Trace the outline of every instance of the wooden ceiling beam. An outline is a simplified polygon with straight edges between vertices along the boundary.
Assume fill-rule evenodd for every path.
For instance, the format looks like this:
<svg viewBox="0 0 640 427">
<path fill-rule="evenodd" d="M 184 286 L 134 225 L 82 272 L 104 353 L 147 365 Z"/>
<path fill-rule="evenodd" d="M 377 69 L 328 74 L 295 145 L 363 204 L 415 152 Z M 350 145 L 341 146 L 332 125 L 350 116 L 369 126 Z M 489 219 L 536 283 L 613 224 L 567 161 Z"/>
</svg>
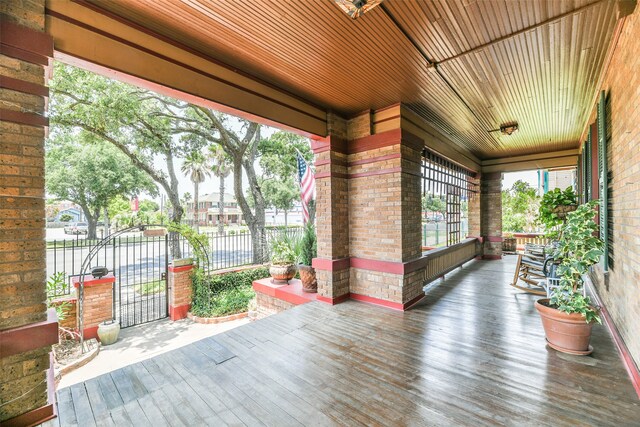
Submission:
<svg viewBox="0 0 640 427">
<path fill-rule="evenodd" d="M 114 78 L 190 102 L 266 124 L 292 129 L 309 136 L 327 136 L 327 117 L 324 109 L 262 81 L 223 64 L 218 61 L 136 25 L 126 20 L 74 2 L 47 1 L 46 30 L 53 38 L 56 57 L 62 61 L 85 67 Z"/>
<path fill-rule="evenodd" d="M 482 169 L 482 173 L 505 172 L 515 172 L 540 169 L 556 168 L 576 166 L 578 159 L 578 149 L 574 149 L 527 155 L 486 160 L 481 161 Z"/>
</svg>

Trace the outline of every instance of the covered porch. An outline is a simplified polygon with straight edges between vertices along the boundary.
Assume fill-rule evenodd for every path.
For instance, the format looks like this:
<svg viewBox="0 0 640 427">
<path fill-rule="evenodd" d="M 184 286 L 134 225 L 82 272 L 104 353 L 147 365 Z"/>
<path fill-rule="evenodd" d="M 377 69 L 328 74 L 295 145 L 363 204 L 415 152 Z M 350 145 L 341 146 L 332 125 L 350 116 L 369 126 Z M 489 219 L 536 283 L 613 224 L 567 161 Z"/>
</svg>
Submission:
<svg viewBox="0 0 640 427">
<path fill-rule="evenodd" d="M 501 425 L 606 426 L 635 425 L 640 417 L 640 404 L 607 328 L 596 327 L 592 340 L 596 351 L 588 358 L 561 354 L 545 346 L 543 329 L 532 305 L 536 297 L 508 287 L 516 258 L 512 256 L 493 262 L 472 261 L 438 281 L 427 291 L 427 300 L 405 313 L 349 300 L 334 307 L 317 302 L 306 304 L 73 386 L 58 391 L 59 417 L 48 425 L 240 425 Z"/>
<path fill-rule="evenodd" d="M 0 421 L 26 426 L 59 415 L 51 424 L 102 423 L 119 425 L 147 420 L 151 424 L 335 424 L 467 424 L 632 425 L 640 419 L 636 391 L 640 392 L 640 270 L 639 219 L 640 10 L 635 0 L 567 1 L 385 1 L 353 20 L 333 0 L 317 0 L 293 9 L 287 1 L 263 1 L 247 9 L 242 2 L 197 2 L 18 0 L 0 3 L 1 32 L 0 79 L 0 327 L 2 376 Z M 318 275 L 318 301 L 59 392 L 55 403 L 49 353 L 57 338 L 57 320 L 47 315 L 45 300 L 46 267 L 44 162 L 49 66 L 54 58 L 167 96 L 308 136 L 315 154 L 318 254 L 313 263 Z M 502 254 L 501 180 L 503 172 L 552 167 L 578 167 L 580 202 L 600 199 L 600 232 L 608 251 L 592 272 L 592 293 L 599 296 L 607 326 L 594 328 L 593 355 L 577 359 L 548 350 L 533 304 L 535 297 L 518 293 L 507 285 L 513 278 L 512 260 Z M 423 253 L 421 199 L 426 189 L 447 200 L 452 209 L 446 247 Z M 456 218 L 463 195 L 468 203 L 468 233 L 462 233 Z"/>
</svg>

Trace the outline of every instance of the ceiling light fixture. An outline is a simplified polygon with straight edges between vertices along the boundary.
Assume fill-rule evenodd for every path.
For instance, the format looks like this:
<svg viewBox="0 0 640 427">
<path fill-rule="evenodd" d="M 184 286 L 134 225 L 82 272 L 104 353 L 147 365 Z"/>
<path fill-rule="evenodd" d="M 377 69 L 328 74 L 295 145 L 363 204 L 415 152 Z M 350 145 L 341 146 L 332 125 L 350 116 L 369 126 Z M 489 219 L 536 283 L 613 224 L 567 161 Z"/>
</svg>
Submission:
<svg viewBox="0 0 640 427">
<path fill-rule="evenodd" d="M 335 2 L 350 18 L 355 19 L 380 4 L 383 0 L 334 0 Z"/>
<path fill-rule="evenodd" d="M 509 122 L 511 123 L 502 124 L 499 129 L 494 129 L 487 131 L 490 133 L 495 132 L 499 132 L 503 135 L 505 135 L 509 136 L 518 131 L 519 127 L 517 122 Z"/>
</svg>

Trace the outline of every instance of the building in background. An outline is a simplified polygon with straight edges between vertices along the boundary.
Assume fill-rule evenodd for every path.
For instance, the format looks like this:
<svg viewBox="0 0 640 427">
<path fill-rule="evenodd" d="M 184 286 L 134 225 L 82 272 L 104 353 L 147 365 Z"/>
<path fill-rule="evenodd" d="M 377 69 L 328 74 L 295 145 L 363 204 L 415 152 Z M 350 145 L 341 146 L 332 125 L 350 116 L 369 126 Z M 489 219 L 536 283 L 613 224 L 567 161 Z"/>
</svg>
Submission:
<svg viewBox="0 0 640 427">
<path fill-rule="evenodd" d="M 552 189 L 559 188 L 563 190 L 568 187 L 575 187 L 576 181 L 576 168 L 560 168 L 556 169 L 538 169 L 538 191 L 541 196 Z"/>
<path fill-rule="evenodd" d="M 242 213 L 233 194 L 227 193 L 224 194 L 224 218 L 220 218 L 220 193 L 217 192 L 203 195 L 199 198 L 197 212 L 199 225 L 217 225 L 220 220 L 226 225 L 233 224 L 242 224 Z M 187 211 L 184 219 L 188 222 L 193 221 L 194 211 L 194 202 L 190 202 L 187 207 Z"/>
</svg>

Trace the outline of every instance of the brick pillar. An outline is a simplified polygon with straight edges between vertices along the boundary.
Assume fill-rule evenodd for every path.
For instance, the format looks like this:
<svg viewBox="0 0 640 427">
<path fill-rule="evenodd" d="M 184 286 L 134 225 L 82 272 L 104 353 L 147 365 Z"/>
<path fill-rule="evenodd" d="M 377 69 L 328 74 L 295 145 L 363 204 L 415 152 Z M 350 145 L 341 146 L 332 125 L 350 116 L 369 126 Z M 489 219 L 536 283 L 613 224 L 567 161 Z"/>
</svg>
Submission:
<svg viewBox="0 0 640 427">
<path fill-rule="evenodd" d="M 347 163 L 346 146 L 346 123 L 333 115 L 330 119 L 330 135 L 323 139 L 314 140 L 311 145 L 315 154 L 316 178 L 316 220 L 318 243 L 318 257 L 312 261 L 317 273 L 318 287 L 318 300 L 336 304 L 349 296 L 349 244 Z"/>
<path fill-rule="evenodd" d="M 53 54 L 53 41 L 44 31 L 45 0 L 0 1 L 0 169 L 0 385 L 0 403 L 0 424 L 36 424 L 53 416 L 53 396 L 47 389 L 53 390 L 53 381 L 47 381 L 50 365 L 50 345 L 57 341 L 57 324 L 55 313 L 48 315 L 45 302 L 46 261 L 44 195 L 44 134 L 48 122 L 45 116 L 45 98 L 49 95 L 45 82 L 45 68 Z"/>
<path fill-rule="evenodd" d="M 169 290 L 169 318 L 174 321 L 186 318 L 191 307 L 192 299 L 192 283 L 191 276 L 194 266 L 190 265 L 176 267 L 169 266 L 168 284 Z"/>
<path fill-rule="evenodd" d="M 82 327 L 84 332 L 83 336 L 85 340 L 93 338 L 98 339 L 97 331 L 99 324 L 105 321 L 109 321 L 113 319 L 113 290 L 116 279 L 112 273 L 97 280 L 91 276 L 85 276 L 84 286 L 83 311 Z M 73 278 L 73 284 L 76 289 L 76 294 L 79 302 L 79 287 L 78 278 Z M 79 309 L 76 314 L 79 316 Z M 80 324 L 78 319 L 78 326 Z"/>
<path fill-rule="evenodd" d="M 500 259 L 502 255 L 502 198 L 501 194 L 502 188 L 502 174 L 498 171 L 497 173 L 482 174 L 480 181 L 481 196 L 480 199 L 480 232 L 483 242 L 483 259 Z"/>
</svg>

